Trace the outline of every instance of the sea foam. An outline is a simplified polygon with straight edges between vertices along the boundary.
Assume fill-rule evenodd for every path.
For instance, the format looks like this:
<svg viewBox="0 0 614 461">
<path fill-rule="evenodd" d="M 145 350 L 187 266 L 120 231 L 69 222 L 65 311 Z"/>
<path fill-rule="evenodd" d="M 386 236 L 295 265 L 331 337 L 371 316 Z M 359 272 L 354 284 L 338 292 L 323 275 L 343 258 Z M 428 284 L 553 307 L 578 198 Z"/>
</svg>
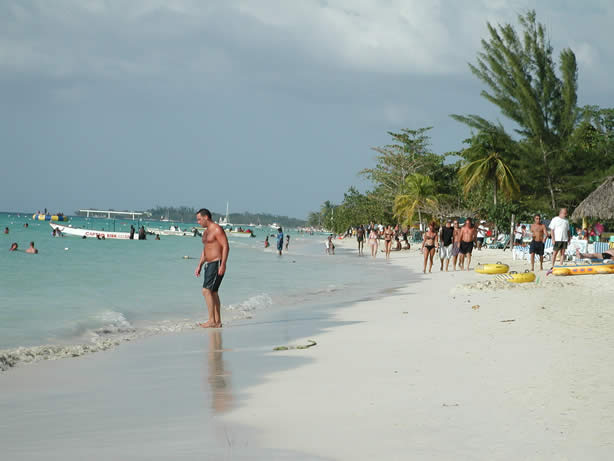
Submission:
<svg viewBox="0 0 614 461">
<path fill-rule="evenodd" d="M 122 343 L 160 334 L 174 333 L 199 328 L 197 321 L 189 319 L 177 320 L 166 320 L 143 326 L 138 328 L 132 325 L 121 312 L 108 310 L 97 313 L 85 322 L 88 326 L 79 338 L 88 342 L 80 344 L 58 345 L 50 344 L 46 345 L 0 350 L 0 371 L 5 371 L 19 364 L 81 356 L 110 349 Z M 233 305 L 223 306 L 224 310 L 234 313 L 231 319 L 223 320 L 226 325 L 234 320 L 239 320 L 251 317 L 250 312 L 269 307 L 273 302 L 270 296 L 266 294 L 260 294 L 251 297 L 242 302 Z M 77 328 L 83 332 L 83 324 Z"/>
</svg>

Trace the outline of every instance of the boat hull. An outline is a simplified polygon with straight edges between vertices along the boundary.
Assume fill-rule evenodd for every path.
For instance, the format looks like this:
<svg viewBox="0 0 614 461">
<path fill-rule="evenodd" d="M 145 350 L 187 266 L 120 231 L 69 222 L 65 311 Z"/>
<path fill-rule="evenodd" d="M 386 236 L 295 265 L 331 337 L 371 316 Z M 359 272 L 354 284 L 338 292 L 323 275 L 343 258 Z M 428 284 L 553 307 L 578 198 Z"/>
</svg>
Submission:
<svg viewBox="0 0 614 461">
<path fill-rule="evenodd" d="M 69 236 L 92 238 L 104 237 L 105 239 L 109 239 L 130 240 L 130 232 L 116 232 L 100 230 L 96 230 L 70 227 L 52 223 L 49 225 L 54 229 L 59 230 L 63 234 Z M 133 240 L 137 240 L 136 235 Z"/>
</svg>

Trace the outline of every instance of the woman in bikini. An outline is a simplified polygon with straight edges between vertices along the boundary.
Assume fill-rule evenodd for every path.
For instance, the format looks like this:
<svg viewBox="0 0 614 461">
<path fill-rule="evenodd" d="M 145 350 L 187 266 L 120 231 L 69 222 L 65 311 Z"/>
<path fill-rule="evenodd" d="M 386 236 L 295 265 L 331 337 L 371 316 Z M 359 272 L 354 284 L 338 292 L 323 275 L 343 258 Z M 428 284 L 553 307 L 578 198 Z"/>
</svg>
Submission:
<svg viewBox="0 0 614 461">
<path fill-rule="evenodd" d="M 434 255 L 435 255 L 436 247 L 438 247 L 438 234 L 436 228 L 436 224 L 433 220 L 429 224 L 428 230 L 425 232 L 422 244 L 422 249 L 424 256 L 424 261 L 423 272 L 426 273 L 427 260 L 431 259 L 430 260 L 429 271 L 430 274 L 432 268 Z"/>
<path fill-rule="evenodd" d="M 374 228 L 372 228 L 369 234 L 369 243 L 371 250 L 371 254 L 373 258 L 375 258 L 377 254 L 378 246 L 378 237 L 377 233 Z"/>
<path fill-rule="evenodd" d="M 391 225 L 388 225 L 385 230 L 384 232 L 385 248 L 386 259 L 388 260 L 390 256 L 390 253 L 392 245 L 392 239 L 394 235 L 394 230 L 393 230 Z"/>
<path fill-rule="evenodd" d="M 461 242 L 460 230 L 458 220 L 455 219 L 453 222 L 453 230 L 454 228 L 453 236 L 452 259 L 453 267 L 453 271 L 456 271 L 458 256 L 460 252 L 460 240 Z"/>
</svg>

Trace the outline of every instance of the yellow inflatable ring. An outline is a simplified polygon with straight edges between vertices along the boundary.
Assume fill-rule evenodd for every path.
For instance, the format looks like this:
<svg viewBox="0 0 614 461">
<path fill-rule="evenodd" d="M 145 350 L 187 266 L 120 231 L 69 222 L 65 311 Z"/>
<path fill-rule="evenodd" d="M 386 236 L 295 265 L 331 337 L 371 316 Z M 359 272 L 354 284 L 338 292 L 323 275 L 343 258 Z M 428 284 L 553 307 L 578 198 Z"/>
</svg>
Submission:
<svg viewBox="0 0 614 461">
<path fill-rule="evenodd" d="M 484 274 L 503 274 L 508 272 L 509 266 L 500 262 L 495 263 L 497 264 L 478 264 L 475 270 L 476 272 Z"/>
<path fill-rule="evenodd" d="M 518 273 L 513 271 L 507 274 L 501 274 L 497 276 L 498 280 L 506 281 L 510 283 L 522 283 L 535 282 L 536 277 L 535 273 L 527 271 L 523 273 Z"/>
</svg>

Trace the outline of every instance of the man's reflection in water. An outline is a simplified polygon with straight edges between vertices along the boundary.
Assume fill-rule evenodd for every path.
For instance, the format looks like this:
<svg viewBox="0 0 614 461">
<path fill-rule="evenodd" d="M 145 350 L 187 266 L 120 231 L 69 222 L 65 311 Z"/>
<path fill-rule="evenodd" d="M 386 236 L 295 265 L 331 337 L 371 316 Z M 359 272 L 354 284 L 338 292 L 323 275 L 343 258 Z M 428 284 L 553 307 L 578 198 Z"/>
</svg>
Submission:
<svg viewBox="0 0 614 461">
<path fill-rule="evenodd" d="M 221 413 L 230 410 L 232 398 L 231 391 L 230 373 L 225 370 L 225 364 L 223 358 L 222 333 L 220 329 L 211 329 L 208 331 L 209 337 L 209 343 L 207 359 L 208 371 L 207 381 L 210 389 L 212 410 L 217 413 Z"/>
</svg>

